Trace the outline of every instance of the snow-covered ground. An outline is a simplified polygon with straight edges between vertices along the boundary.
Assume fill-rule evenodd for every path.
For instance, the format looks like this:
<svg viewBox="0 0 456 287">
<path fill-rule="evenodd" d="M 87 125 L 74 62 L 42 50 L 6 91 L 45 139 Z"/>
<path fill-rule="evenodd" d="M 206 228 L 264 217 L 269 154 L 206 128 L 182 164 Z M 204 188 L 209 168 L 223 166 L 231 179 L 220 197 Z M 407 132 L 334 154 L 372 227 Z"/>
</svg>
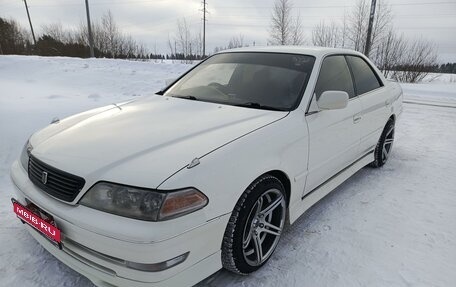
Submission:
<svg viewBox="0 0 456 287">
<path fill-rule="evenodd" d="M 285 232 L 273 258 L 259 271 L 246 278 L 221 271 L 202 282 L 201 286 L 456 286 L 456 107 L 456 82 L 446 75 L 428 83 L 403 85 L 405 96 L 404 112 L 398 124 L 394 151 L 388 164 L 380 169 L 364 168 L 312 208 Z M 183 64 L 105 60 L 0 56 L 0 286 L 93 286 L 88 280 L 56 260 L 35 242 L 12 213 L 11 203 L 12 187 L 9 177 L 9 166 L 18 155 L 28 136 L 35 130 L 48 124 L 53 117 L 62 117 L 91 108 L 154 93 L 162 87 L 165 79 L 174 77 L 191 67 Z"/>
</svg>

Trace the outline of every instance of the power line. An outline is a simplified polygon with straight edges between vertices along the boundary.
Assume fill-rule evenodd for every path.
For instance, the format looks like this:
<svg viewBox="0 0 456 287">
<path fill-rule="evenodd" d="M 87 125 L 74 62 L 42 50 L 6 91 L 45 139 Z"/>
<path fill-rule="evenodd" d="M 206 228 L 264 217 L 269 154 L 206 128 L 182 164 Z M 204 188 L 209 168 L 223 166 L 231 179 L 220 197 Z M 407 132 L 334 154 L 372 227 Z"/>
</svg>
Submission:
<svg viewBox="0 0 456 287">
<path fill-rule="evenodd" d="M 402 3 L 398 3 L 386 4 L 389 6 L 405 6 L 428 5 L 439 5 L 456 4 L 456 2 L 452 1 L 442 1 L 438 2 L 422 2 Z M 356 7 L 356 5 L 295 5 L 294 8 L 305 8 L 314 9 L 312 8 L 318 9 L 337 8 L 341 8 Z M 232 9 L 270 9 L 273 7 L 269 6 L 218 6 L 215 8 Z"/>
<path fill-rule="evenodd" d="M 396 14 L 395 16 L 400 19 L 403 18 L 423 18 L 430 17 L 428 18 L 443 17 L 452 17 L 456 16 L 456 14 L 401 14 Z M 260 19 L 271 20 L 270 16 L 253 15 L 255 16 L 243 14 L 241 15 L 217 15 L 216 18 L 219 19 L 228 18 L 226 19 L 236 18 L 247 19 L 245 18 L 252 19 Z M 320 18 L 324 17 L 333 18 L 344 18 L 344 16 L 336 15 L 326 15 L 328 14 L 320 15 L 314 15 L 314 12 L 312 15 L 300 14 L 303 18 Z M 307 19 L 302 19 L 300 20 L 304 21 Z"/>
<path fill-rule="evenodd" d="M 266 27 L 266 25 L 257 24 L 241 23 L 223 23 L 211 22 L 211 25 L 220 26 L 225 26 L 244 27 Z M 456 29 L 456 27 L 415 27 L 417 26 L 409 27 L 397 27 L 395 26 L 396 29 L 409 29 L 413 30 L 414 29 L 418 30 L 427 29 L 452 29 L 450 30 Z M 301 26 L 304 28 L 313 28 L 316 26 Z"/>
</svg>

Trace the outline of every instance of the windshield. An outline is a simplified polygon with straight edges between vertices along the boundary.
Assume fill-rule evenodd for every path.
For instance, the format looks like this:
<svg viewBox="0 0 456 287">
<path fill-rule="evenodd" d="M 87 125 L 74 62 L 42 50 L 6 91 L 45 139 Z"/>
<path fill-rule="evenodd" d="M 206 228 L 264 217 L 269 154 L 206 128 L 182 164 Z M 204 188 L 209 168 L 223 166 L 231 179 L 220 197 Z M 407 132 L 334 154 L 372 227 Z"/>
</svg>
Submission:
<svg viewBox="0 0 456 287">
<path fill-rule="evenodd" d="M 254 108 L 289 111 L 297 106 L 307 84 L 315 59 L 311 56 L 290 54 L 242 52 L 233 52 L 214 55 L 196 67 L 166 91 L 164 95 L 202 101 Z"/>
</svg>

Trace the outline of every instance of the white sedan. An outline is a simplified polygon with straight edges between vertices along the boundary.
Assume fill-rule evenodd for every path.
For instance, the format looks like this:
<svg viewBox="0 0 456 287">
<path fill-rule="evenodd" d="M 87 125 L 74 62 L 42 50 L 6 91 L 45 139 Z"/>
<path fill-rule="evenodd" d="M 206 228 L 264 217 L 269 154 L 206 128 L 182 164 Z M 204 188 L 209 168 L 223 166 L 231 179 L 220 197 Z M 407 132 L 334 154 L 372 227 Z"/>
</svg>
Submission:
<svg viewBox="0 0 456 287">
<path fill-rule="evenodd" d="M 19 160 L 12 165 L 11 176 L 16 188 L 16 196 L 13 200 L 14 211 L 35 239 L 57 258 L 99 286 L 191 286 L 222 268 L 241 274 L 248 274 L 258 269 L 272 257 L 286 223 L 291 224 L 311 206 L 364 166 L 382 167 L 387 160 L 393 145 L 395 123 L 402 110 L 402 91 L 397 83 L 387 81 L 372 63 L 362 54 L 348 50 L 320 48 L 285 47 L 240 48 L 222 52 L 206 59 L 154 96 L 91 110 L 53 123 L 32 135 L 26 144 Z"/>
</svg>

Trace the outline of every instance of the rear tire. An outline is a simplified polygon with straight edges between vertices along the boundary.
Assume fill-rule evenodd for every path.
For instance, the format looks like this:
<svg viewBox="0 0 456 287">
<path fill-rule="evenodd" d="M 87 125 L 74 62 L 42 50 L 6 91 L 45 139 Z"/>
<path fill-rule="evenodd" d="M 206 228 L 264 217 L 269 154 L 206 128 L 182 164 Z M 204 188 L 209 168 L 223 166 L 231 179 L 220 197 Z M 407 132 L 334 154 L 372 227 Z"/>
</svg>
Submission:
<svg viewBox="0 0 456 287">
<path fill-rule="evenodd" d="M 222 263 L 224 268 L 235 273 L 245 275 L 253 272 L 257 270 L 267 262 L 273 253 L 280 239 L 285 222 L 286 212 L 286 196 L 284 187 L 280 180 L 273 176 L 269 175 L 263 175 L 252 183 L 246 190 L 238 201 L 232 213 L 225 231 L 222 246 Z"/>
<path fill-rule="evenodd" d="M 395 125 L 394 120 L 390 119 L 385 126 L 385 127 L 376 146 L 374 153 L 374 157 L 375 157 L 374 161 L 369 166 L 376 168 L 380 167 L 384 165 L 388 159 L 392 150 L 394 139 Z"/>
</svg>

